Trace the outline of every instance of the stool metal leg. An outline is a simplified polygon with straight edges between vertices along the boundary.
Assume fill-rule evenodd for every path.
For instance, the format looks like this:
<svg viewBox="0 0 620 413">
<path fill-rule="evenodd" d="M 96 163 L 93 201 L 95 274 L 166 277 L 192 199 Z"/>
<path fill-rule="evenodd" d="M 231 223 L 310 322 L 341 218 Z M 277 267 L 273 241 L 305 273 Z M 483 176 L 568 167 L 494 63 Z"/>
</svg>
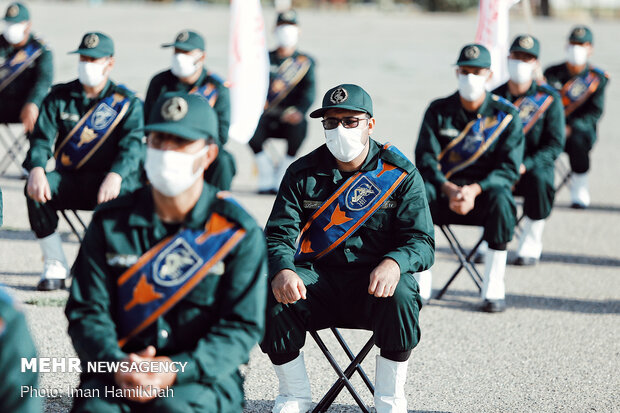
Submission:
<svg viewBox="0 0 620 413">
<path fill-rule="evenodd" d="M 335 399 L 344 386 L 349 392 L 364 413 L 370 413 L 369 409 L 361 399 L 350 382 L 350 378 L 356 370 L 356 366 L 360 364 L 374 345 L 374 340 L 371 339 L 343 372 L 327 347 L 316 331 L 310 331 L 311 335 L 328 360 L 332 367 L 336 372 L 339 378 L 313 410 L 313 412 L 325 412 Z"/>
<path fill-rule="evenodd" d="M 27 139 L 25 135 L 21 135 L 17 137 L 14 135 L 7 126 L 6 129 L 11 138 L 7 141 L 4 135 L 0 133 L 0 143 L 6 148 L 6 152 L 4 156 L 0 160 L 0 175 L 4 174 L 12 162 L 19 168 L 21 169 L 21 163 L 19 159 L 21 153 L 23 152 Z"/>
<path fill-rule="evenodd" d="M 355 356 L 349 347 L 340 333 L 337 328 L 331 328 L 331 330 L 345 352 L 351 362 L 355 360 Z M 370 392 L 374 395 L 374 387 L 372 383 L 366 374 L 360 363 L 355 366 L 357 371 L 368 388 Z M 374 335 L 368 340 L 367 345 L 371 340 L 374 346 Z M 372 346 L 368 347 L 372 349 Z"/>
<path fill-rule="evenodd" d="M 76 236 L 81 244 L 83 240 L 83 237 L 72 222 L 67 215 L 65 210 L 61 210 L 59 211 L 63 217 L 70 227 L 72 231 Z M 83 221 L 79 216 L 75 210 L 71 210 L 81 225 L 84 231 L 85 231 L 87 227 Z"/>
</svg>

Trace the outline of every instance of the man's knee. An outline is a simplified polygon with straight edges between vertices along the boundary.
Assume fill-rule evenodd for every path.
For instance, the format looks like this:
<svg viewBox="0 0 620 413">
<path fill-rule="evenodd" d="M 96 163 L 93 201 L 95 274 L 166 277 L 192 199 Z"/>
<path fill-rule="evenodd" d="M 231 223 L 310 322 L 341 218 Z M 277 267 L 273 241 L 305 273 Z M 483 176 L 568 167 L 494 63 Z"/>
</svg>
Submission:
<svg viewBox="0 0 620 413">
<path fill-rule="evenodd" d="M 486 190 L 485 193 L 489 208 L 511 208 L 514 204 L 514 199 L 512 194 L 509 188 L 503 187 L 493 187 Z"/>
</svg>

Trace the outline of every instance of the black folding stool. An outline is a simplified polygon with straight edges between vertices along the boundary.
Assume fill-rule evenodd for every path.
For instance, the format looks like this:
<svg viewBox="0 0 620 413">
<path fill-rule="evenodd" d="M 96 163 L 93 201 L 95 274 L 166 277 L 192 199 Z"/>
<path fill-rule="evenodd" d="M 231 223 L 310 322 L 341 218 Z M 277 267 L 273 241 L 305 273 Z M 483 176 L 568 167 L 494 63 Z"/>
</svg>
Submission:
<svg viewBox="0 0 620 413">
<path fill-rule="evenodd" d="M 79 215 L 76 210 L 70 209 L 65 210 L 58 210 L 70 227 L 72 231 L 76 236 L 81 244 L 83 240 L 83 234 L 86 232 L 87 226 Z M 74 216 L 71 220 L 67 214 L 68 211 Z M 82 234 L 78 231 L 77 226 L 81 226 Z M 77 220 L 77 223 L 74 223 L 73 220 Z"/>
<path fill-rule="evenodd" d="M 374 335 L 372 335 L 357 355 L 352 352 L 337 328 L 331 327 L 330 329 L 351 362 L 344 370 L 340 367 L 327 347 L 324 342 L 316 331 L 309 331 L 309 333 L 325 356 L 332 367 L 338 376 L 337 380 L 311 412 L 321 412 L 325 413 L 345 386 L 349 392 L 364 413 L 370 413 L 370 410 L 362 400 L 350 381 L 351 377 L 357 371 L 368 388 L 370 393 L 374 395 L 374 386 L 362 368 L 361 364 L 368 354 L 374 345 Z"/>
<path fill-rule="evenodd" d="M 0 142 L 6 150 L 6 152 L 0 160 L 0 176 L 4 175 L 12 163 L 16 165 L 21 172 L 22 168 L 23 154 L 25 152 L 28 141 L 26 134 L 15 135 L 8 124 L 4 123 L 0 125 Z"/>
</svg>

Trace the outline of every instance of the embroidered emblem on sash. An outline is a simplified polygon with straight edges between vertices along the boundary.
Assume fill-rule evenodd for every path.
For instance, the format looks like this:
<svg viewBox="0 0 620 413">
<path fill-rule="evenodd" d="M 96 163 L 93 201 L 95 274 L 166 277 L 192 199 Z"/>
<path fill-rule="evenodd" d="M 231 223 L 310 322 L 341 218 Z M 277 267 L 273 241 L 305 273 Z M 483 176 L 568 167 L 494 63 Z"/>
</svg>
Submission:
<svg viewBox="0 0 620 413">
<path fill-rule="evenodd" d="M 381 191 L 377 186 L 366 177 L 362 176 L 347 192 L 345 196 L 345 203 L 348 209 L 355 211 L 358 211 L 363 209 L 380 195 Z"/>
<path fill-rule="evenodd" d="M 164 249 L 155 262 L 153 268 L 153 279 L 155 283 L 164 286 L 175 286 L 181 284 L 204 263 L 203 259 L 199 256 L 183 238 L 177 238 L 169 245 Z"/>
</svg>

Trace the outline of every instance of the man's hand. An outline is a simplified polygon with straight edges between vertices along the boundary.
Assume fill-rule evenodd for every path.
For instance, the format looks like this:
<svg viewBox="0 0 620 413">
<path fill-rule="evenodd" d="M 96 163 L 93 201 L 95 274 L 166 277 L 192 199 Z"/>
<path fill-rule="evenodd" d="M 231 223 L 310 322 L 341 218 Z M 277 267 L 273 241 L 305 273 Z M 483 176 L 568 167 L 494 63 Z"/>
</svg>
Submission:
<svg viewBox="0 0 620 413">
<path fill-rule="evenodd" d="M 163 388 L 173 385 L 176 379 L 176 373 L 172 372 L 125 372 L 117 371 L 114 376 L 115 383 L 124 389 L 129 389 L 133 388 L 137 389 L 141 388 L 142 391 L 136 391 L 136 397 L 129 397 L 126 399 L 136 402 L 145 403 L 157 397 L 157 390 Z M 124 361 L 128 361 L 131 363 L 138 363 L 144 361 L 166 362 L 171 363 L 171 358 L 163 356 L 155 357 L 156 349 L 152 346 L 150 346 L 139 352 L 130 354 Z"/>
<path fill-rule="evenodd" d="M 106 176 L 100 186 L 98 194 L 97 199 L 98 204 L 109 201 L 116 198 L 119 195 L 121 187 L 122 177 L 118 174 L 114 172 L 109 172 Z"/>
<path fill-rule="evenodd" d="M 523 175 L 527 170 L 524 164 L 521 164 L 519 170 L 520 175 Z"/>
<path fill-rule="evenodd" d="M 39 114 L 39 109 L 36 104 L 32 103 L 26 103 L 21 111 L 20 118 L 21 123 L 23 124 L 25 133 L 29 133 L 33 131 L 35 124 Z"/>
<path fill-rule="evenodd" d="M 368 292 L 376 297 L 389 297 L 393 295 L 400 278 L 400 268 L 397 262 L 390 258 L 384 258 L 381 262 L 370 274 L 370 280 Z"/>
<path fill-rule="evenodd" d="M 454 198 L 449 200 L 449 208 L 456 213 L 461 215 L 465 215 L 469 213 L 474 208 L 475 204 L 475 200 L 478 195 L 482 192 L 481 188 L 479 184 L 475 183 L 475 184 L 466 185 L 460 188 L 459 194 Z"/>
<path fill-rule="evenodd" d="M 28 177 L 27 186 L 27 193 L 29 197 L 36 201 L 40 203 L 44 203 L 51 200 L 51 192 L 50 188 L 49 183 L 46 176 L 45 171 L 42 167 L 34 167 L 30 172 Z"/>
<path fill-rule="evenodd" d="M 569 138 L 571 136 L 572 132 L 572 127 L 570 125 L 566 125 L 565 128 L 565 138 Z"/>
<path fill-rule="evenodd" d="M 294 303 L 300 299 L 306 299 L 306 288 L 301 278 L 293 271 L 289 269 L 283 269 L 275 275 L 271 283 L 273 294 L 277 301 L 283 304 L 290 304 Z"/>
<path fill-rule="evenodd" d="M 295 125 L 300 123 L 303 119 L 303 115 L 300 111 L 293 107 L 288 107 L 282 114 L 280 118 L 283 122 Z"/>
</svg>

